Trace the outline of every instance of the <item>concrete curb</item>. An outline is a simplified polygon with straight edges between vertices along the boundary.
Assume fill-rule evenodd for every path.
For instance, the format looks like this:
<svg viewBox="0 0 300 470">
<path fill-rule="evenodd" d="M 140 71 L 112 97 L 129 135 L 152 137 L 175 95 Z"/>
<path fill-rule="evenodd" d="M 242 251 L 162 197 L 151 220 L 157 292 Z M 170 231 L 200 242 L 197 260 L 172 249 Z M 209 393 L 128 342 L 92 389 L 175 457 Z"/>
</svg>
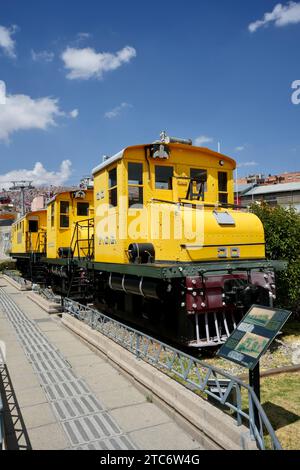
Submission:
<svg viewBox="0 0 300 470">
<path fill-rule="evenodd" d="M 20 284 L 13 279 L 8 276 L 4 274 L 3 273 L 3 278 L 10 284 L 18 290 L 21 291 L 28 291 L 32 289 L 32 285 L 30 281 L 26 281 L 28 282 L 25 284 Z"/>
<path fill-rule="evenodd" d="M 55 314 L 59 313 L 63 310 L 62 309 L 61 305 L 54 302 L 51 302 L 41 296 L 37 293 L 32 291 L 28 294 L 27 295 L 28 298 L 38 305 L 45 311 L 49 314 Z"/>
<path fill-rule="evenodd" d="M 250 449 L 256 449 L 255 443 L 250 440 L 249 431 L 245 426 L 238 427 L 235 421 L 218 409 L 177 382 L 147 363 L 138 359 L 131 353 L 100 333 L 92 329 L 87 325 L 68 314 L 62 313 L 62 323 L 87 342 L 101 352 L 112 362 L 166 405 L 176 414 L 197 432 L 197 438 L 203 444 L 205 448 L 233 450 Z"/>
</svg>

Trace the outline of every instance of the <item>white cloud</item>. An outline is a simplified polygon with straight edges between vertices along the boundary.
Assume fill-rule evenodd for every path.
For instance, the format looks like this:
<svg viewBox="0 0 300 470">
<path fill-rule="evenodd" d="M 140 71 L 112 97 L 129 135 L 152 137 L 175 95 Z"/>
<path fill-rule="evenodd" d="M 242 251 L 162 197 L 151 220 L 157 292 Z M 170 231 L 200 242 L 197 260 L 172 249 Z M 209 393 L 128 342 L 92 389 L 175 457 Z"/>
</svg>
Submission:
<svg viewBox="0 0 300 470">
<path fill-rule="evenodd" d="M 6 104 L 1 105 L 0 122 L 0 141 L 3 140 L 8 142 L 11 134 L 20 130 L 38 129 L 45 130 L 52 126 L 56 125 L 55 118 L 59 116 L 63 116 L 66 114 L 60 110 L 57 99 L 46 97 L 37 99 L 33 99 L 29 96 L 25 95 L 6 95 Z"/>
<path fill-rule="evenodd" d="M 45 51 L 36 52 L 33 50 L 31 50 L 31 54 L 33 61 L 38 62 L 52 62 L 54 58 L 54 54 L 55 53 L 44 50 Z"/>
<path fill-rule="evenodd" d="M 92 34 L 84 32 L 80 32 L 77 34 L 77 38 L 80 40 L 83 40 L 88 39 L 92 36 L 90 35 Z"/>
<path fill-rule="evenodd" d="M 247 167 L 257 166 L 258 164 L 257 162 L 253 161 L 249 161 L 247 162 L 239 163 L 237 166 L 238 168 Z"/>
<path fill-rule="evenodd" d="M 203 135 L 198 137 L 194 140 L 194 145 L 200 147 L 207 143 L 209 143 L 213 142 L 214 139 Z"/>
<path fill-rule="evenodd" d="M 12 37 L 15 32 L 16 32 L 17 28 L 16 26 L 12 26 L 9 28 L 3 27 L 5 26 L 0 26 L 0 46 L 3 50 L 6 55 L 12 58 L 16 58 L 15 47 L 15 42 Z"/>
<path fill-rule="evenodd" d="M 235 149 L 236 152 L 241 152 L 245 150 L 245 145 L 241 146 L 237 146 Z"/>
<path fill-rule="evenodd" d="M 105 118 L 111 119 L 115 118 L 120 115 L 123 109 L 126 108 L 132 108 L 132 105 L 128 103 L 124 102 L 120 105 L 105 113 Z"/>
<path fill-rule="evenodd" d="M 70 113 L 69 111 L 69 116 L 72 118 L 77 118 L 79 114 L 79 110 L 77 109 L 72 110 Z"/>
<path fill-rule="evenodd" d="M 109 53 L 108 52 L 98 53 L 93 48 L 88 48 L 78 49 L 69 47 L 63 52 L 61 57 L 64 63 L 65 67 L 68 71 L 67 78 L 72 80 L 77 79 L 102 78 L 104 73 L 116 69 L 125 63 L 127 63 L 136 56 L 136 50 L 132 47 L 126 46 L 115 54 Z"/>
<path fill-rule="evenodd" d="M 2 175 L 0 175 L 0 187 L 6 189 L 11 187 L 11 181 L 19 181 L 26 180 L 33 181 L 35 186 L 51 185 L 58 186 L 62 185 L 70 178 L 72 171 L 72 164 L 70 160 L 63 160 L 58 171 L 50 171 L 46 170 L 41 162 L 36 162 L 33 169 L 23 169 L 13 170 Z"/>
<path fill-rule="evenodd" d="M 278 27 L 282 27 L 287 25 L 292 24 L 300 23 L 300 3 L 291 1 L 286 4 L 287 5 L 278 4 L 274 7 L 273 12 L 265 13 L 263 19 L 254 22 L 250 24 L 248 28 L 251 33 L 256 32 L 260 28 L 269 24 L 270 23 L 274 23 Z"/>
</svg>

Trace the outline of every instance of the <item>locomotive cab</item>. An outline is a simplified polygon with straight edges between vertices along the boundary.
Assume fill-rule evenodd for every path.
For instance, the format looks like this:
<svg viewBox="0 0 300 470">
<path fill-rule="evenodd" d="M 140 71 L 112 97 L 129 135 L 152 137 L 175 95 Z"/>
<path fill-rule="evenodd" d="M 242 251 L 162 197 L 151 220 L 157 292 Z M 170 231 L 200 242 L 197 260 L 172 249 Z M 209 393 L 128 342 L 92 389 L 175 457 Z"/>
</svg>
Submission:
<svg viewBox="0 0 300 470">
<path fill-rule="evenodd" d="M 87 257 L 93 246 L 93 223 L 89 222 L 93 219 L 94 214 L 93 203 L 93 190 L 89 189 L 85 190 L 67 191 L 56 194 L 48 203 L 47 210 L 47 258 L 51 259 L 77 257 Z"/>
<path fill-rule="evenodd" d="M 15 257 L 18 255 L 29 255 L 32 253 L 38 253 L 43 254 L 46 250 L 46 210 L 38 210 L 40 211 L 30 212 L 15 222 L 12 226 L 12 249 L 11 256 Z"/>
<path fill-rule="evenodd" d="M 122 263 L 136 262 L 139 257 L 141 263 L 156 262 L 181 262 L 265 258 L 264 232 L 261 222 L 255 215 L 234 209 L 233 172 L 236 164 L 232 159 L 208 149 L 195 147 L 184 142 L 166 143 L 129 147 L 105 161 L 93 170 L 95 190 L 95 261 Z M 142 248 L 150 243 L 156 256 L 134 256 L 130 248 L 133 244 Z"/>
</svg>

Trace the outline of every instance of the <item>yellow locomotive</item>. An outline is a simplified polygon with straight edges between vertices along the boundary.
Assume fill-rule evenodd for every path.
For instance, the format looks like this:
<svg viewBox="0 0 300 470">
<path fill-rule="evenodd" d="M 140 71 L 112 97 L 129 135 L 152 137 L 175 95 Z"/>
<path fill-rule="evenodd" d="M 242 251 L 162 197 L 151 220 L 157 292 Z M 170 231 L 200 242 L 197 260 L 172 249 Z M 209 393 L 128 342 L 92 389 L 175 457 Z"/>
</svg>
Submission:
<svg viewBox="0 0 300 470">
<path fill-rule="evenodd" d="M 236 166 L 235 161 L 226 156 L 208 149 L 193 146 L 191 141 L 169 137 L 163 132 L 160 140 L 151 144 L 131 146 L 106 159 L 93 170 L 94 190 L 82 191 L 86 206 L 83 212 L 78 211 L 79 193 L 58 194 L 47 206 L 47 238 L 46 251 L 33 261 L 46 268 L 45 282 L 50 283 L 57 292 L 83 300 L 93 300 L 102 311 L 121 318 L 189 346 L 200 347 L 220 344 L 227 338 L 239 320 L 253 303 L 268 305 L 275 299 L 274 265 L 265 260 L 264 230 L 259 219 L 235 206 L 233 172 Z M 12 257 L 19 259 L 17 245 L 13 243 Z"/>
</svg>

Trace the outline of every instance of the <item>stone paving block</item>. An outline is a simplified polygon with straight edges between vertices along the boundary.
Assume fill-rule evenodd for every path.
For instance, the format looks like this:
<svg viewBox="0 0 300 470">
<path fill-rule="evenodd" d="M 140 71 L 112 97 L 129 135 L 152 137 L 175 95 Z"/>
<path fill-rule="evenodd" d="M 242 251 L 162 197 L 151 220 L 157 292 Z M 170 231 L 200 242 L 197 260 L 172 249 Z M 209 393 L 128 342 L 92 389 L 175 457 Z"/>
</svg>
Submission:
<svg viewBox="0 0 300 470">
<path fill-rule="evenodd" d="M 62 343 L 70 341 L 74 341 L 74 337 L 69 333 L 61 329 L 58 331 L 51 331 L 45 332 L 46 335 L 49 340 L 54 344 Z"/>
<path fill-rule="evenodd" d="M 66 435 L 61 427 L 58 423 L 41 426 L 30 430 L 30 439 L 33 450 L 60 450 L 68 448 L 71 445 Z"/>
<path fill-rule="evenodd" d="M 172 422 L 162 424 L 142 430 L 136 431 L 129 434 L 131 438 L 137 445 L 140 449 L 155 450 L 197 450 L 201 449 L 198 442 L 181 430 L 181 428 Z"/>
<path fill-rule="evenodd" d="M 14 390 L 19 392 L 24 390 L 25 389 L 39 386 L 39 383 L 37 379 L 33 371 L 31 374 L 24 374 L 24 375 L 20 372 L 12 373 L 9 371 L 12 384 Z"/>
<path fill-rule="evenodd" d="M 27 430 L 34 428 L 43 426 L 57 422 L 56 419 L 52 411 L 49 403 L 43 403 L 35 405 L 31 406 L 27 406 L 20 409 L 26 426 Z"/>
<path fill-rule="evenodd" d="M 27 373 L 31 374 L 32 372 L 32 368 L 28 361 L 28 359 L 23 355 L 24 356 L 18 355 L 14 355 L 16 356 L 8 356 L 6 361 L 8 370 L 10 374 L 10 375 L 21 374 L 23 375 Z"/>
<path fill-rule="evenodd" d="M 94 378 L 97 380 L 104 375 L 109 374 L 119 374 L 119 372 L 108 363 L 100 360 L 100 362 L 94 362 L 78 366 L 74 366 L 74 361 L 73 363 L 74 357 L 70 358 L 70 362 L 74 369 L 77 375 L 79 375 L 84 378 L 89 378 L 92 382 Z"/>
<path fill-rule="evenodd" d="M 165 423 L 171 421 L 168 415 L 162 411 L 155 405 L 151 403 L 144 403 L 142 404 L 133 405 L 113 410 L 111 413 L 114 418 L 119 422 L 121 427 L 127 432 L 131 432 Z"/>
<path fill-rule="evenodd" d="M 129 385 L 128 387 L 124 388 L 119 388 L 114 390 L 106 391 L 101 391 L 101 399 L 108 409 L 115 409 L 126 406 L 142 403 L 146 403 L 146 397 L 134 387 Z"/>
<path fill-rule="evenodd" d="M 71 364 L 73 368 L 77 370 L 78 367 L 84 367 L 96 365 L 102 363 L 100 358 L 94 353 L 90 351 L 89 353 L 77 356 L 71 356 L 65 355 L 65 356 Z"/>
<path fill-rule="evenodd" d="M 69 357 L 70 359 L 74 356 L 84 356 L 86 355 L 95 356 L 95 353 L 92 352 L 90 348 L 79 342 L 74 339 L 69 341 L 65 342 L 56 343 L 56 345 L 64 356 Z M 46 334 L 47 336 L 47 332 L 45 332 Z"/>
<path fill-rule="evenodd" d="M 43 390 L 40 385 L 34 387 L 28 388 L 22 391 L 22 393 L 18 394 L 18 397 L 17 397 L 20 408 L 28 407 L 41 404 L 43 403 L 47 403 L 47 399 Z"/>
<path fill-rule="evenodd" d="M 38 320 L 35 320 L 35 322 L 39 329 L 44 333 L 51 332 L 49 331 L 57 332 L 61 331 L 61 328 L 53 322 L 50 320 L 46 322 L 42 322 Z"/>
<path fill-rule="evenodd" d="M 87 381 L 94 392 L 96 393 L 118 389 L 122 389 L 128 387 L 131 383 L 120 374 L 116 371 L 112 371 L 112 372 L 100 376 L 90 377 Z"/>
</svg>

